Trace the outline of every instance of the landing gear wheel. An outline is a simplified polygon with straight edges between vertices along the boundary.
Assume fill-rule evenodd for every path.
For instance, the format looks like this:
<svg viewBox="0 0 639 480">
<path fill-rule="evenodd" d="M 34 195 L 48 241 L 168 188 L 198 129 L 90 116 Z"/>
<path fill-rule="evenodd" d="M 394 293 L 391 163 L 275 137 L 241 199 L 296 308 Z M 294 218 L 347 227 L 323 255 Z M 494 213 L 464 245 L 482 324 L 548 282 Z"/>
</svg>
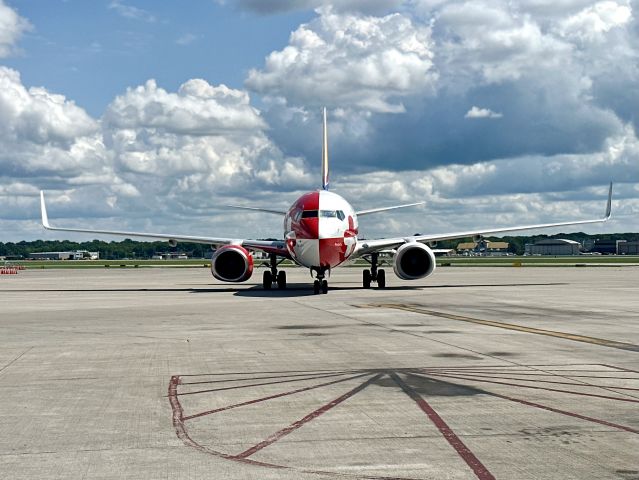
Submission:
<svg viewBox="0 0 639 480">
<path fill-rule="evenodd" d="M 273 280 L 273 279 L 272 275 L 270 271 L 264 271 L 263 274 L 263 288 L 266 290 L 270 290 L 272 286 Z"/>
<path fill-rule="evenodd" d="M 366 288 L 370 288 L 371 284 L 371 274 L 370 270 L 366 269 L 364 270 L 363 271 L 363 288 L 368 289 Z"/>
<path fill-rule="evenodd" d="M 277 285 L 279 289 L 285 289 L 287 285 L 286 275 L 286 271 L 279 271 L 277 275 Z"/>
<path fill-rule="evenodd" d="M 379 289 L 385 288 L 386 284 L 385 277 L 385 270 L 381 269 L 377 271 L 377 285 Z"/>
<path fill-rule="evenodd" d="M 323 280 L 321 283 L 321 287 L 322 291 L 323 294 L 327 294 L 328 290 L 328 284 L 327 280 Z"/>
<path fill-rule="evenodd" d="M 320 284 L 319 280 L 315 280 L 314 283 L 314 294 L 319 294 L 320 292 Z"/>
</svg>

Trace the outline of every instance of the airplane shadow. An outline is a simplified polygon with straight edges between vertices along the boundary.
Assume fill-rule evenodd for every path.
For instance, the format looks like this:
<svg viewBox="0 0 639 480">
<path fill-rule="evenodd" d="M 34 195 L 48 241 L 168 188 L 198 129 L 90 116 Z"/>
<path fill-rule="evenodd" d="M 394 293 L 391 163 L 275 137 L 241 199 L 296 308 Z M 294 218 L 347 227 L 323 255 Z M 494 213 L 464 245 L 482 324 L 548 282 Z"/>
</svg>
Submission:
<svg viewBox="0 0 639 480">
<path fill-rule="evenodd" d="M 147 292 L 151 293 L 160 292 L 181 292 L 197 294 L 212 293 L 232 293 L 236 296 L 243 297 L 270 297 L 283 298 L 303 296 L 314 296 L 312 282 L 289 284 L 286 289 L 278 289 L 264 290 L 261 285 L 255 285 L 245 288 L 212 284 L 206 288 L 183 287 L 169 288 L 75 288 L 51 289 L 11 289 L 6 292 L 40 293 L 45 292 L 61 293 L 72 292 L 107 293 L 112 292 Z M 430 290 L 452 288 L 464 289 L 483 288 L 489 288 L 541 286 L 558 286 L 567 285 L 567 283 L 549 282 L 547 283 L 520 283 L 445 285 L 394 286 L 388 286 L 381 290 L 373 287 L 370 289 L 381 292 Z M 333 285 L 329 283 L 329 291 L 359 291 L 364 290 L 359 283 Z"/>
<path fill-rule="evenodd" d="M 278 289 L 264 290 L 261 285 L 253 286 L 247 289 L 239 289 L 235 291 L 234 295 L 244 297 L 277 297 L 282 298 L 302 296 L 315 296 L 311 282 L 306 283 L 294 284 L 288 284 L 286 289 Z M 387 286 L 383 289 L 379 289 L 373 286 L 369 290 L 382 292 L 405 291 L 412 291 L 451 288 L 458 288 L 465 289 L 493 287 L 497 288 L 508 287 L 549 286 L 558 286 L 567 285 L 567 283 L 551 282 L 546 283 L 514 283 L 488 284 L 448 285 L 431 285 L 409 286 Z M 332 291 L 359 291 L 363 290 L 362 286 L 358 283 L 354 283 L 350 285 L 339 284 L 335 285 L 329 283 L 329 293 Z M 192 293 L 205 293 L 199 291 Z"/>
</svg>

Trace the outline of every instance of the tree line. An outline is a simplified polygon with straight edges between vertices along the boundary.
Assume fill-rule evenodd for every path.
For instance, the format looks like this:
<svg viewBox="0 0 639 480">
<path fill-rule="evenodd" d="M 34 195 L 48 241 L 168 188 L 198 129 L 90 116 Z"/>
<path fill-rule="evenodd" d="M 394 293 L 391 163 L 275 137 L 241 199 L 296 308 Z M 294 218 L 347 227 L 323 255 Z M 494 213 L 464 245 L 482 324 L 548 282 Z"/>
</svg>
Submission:
<svg viewBox="0 0 639 480">
<path fill-rule="evenodd" d="M 84 242 L 42 240 L 0 243 L 0 256 L 14 258 L 27 258 L 31 253 L 84 250 L 95 252 L 99 252 L 101 259 L 148 259 L 157 254 L 173 252 L 185 253 L 192 258 L 208 258 L 211 254 L 211 249 L 208 245 L 187 243 L 178 243 L 175 247 L 171 247 L 167 242 L 148 242 L 126 239 L 122 241 L 108 241 L 95 240 Z M 639 240 L 639 233 L 596 234 L 592 235 L 579 232 L 553 235 L 486 237 L 488 241 L 503 241 L 509 244 L 509 252 L 519 255 L 524 253 L 525 243 L 535 243 L 541 240 L 551 238 L 559 238 L 573 240 L 583 243 L 586 239 L 599 240 L 621 240 L 634 241 Z M 473 241 L 469 238 L 438 242 L 437 248 L 456 248 L 459 243 Z"/>
</svg>

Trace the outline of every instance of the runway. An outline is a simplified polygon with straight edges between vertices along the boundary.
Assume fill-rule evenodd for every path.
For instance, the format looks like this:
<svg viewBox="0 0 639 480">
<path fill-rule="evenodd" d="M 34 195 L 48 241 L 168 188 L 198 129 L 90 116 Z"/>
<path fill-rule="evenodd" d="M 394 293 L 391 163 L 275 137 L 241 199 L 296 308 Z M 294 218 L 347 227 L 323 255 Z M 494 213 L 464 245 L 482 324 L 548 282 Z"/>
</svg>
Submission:
<svg viewBox="0 0 639 480">
<path fill-rule="evenodd" d="M 534 268 L 448 267 L 421 281 L 407 283 L 388 274 L 388 289 L 361 290 L 361 269 L 345 268 L 332 272 L 329 295 L 313 295 L 310 275 L 304 270 L 288 268 L 289 290 L 262 291 L 260 270 L 247 284 L 232 285 L 216 282 L 206 268 L 175 268 L 60 270 L 31 270 L 0 278 L 0 477 L 15 479 L 333 479 L 639 479 L 639 304 L 637 267 Z"/>
</svg>

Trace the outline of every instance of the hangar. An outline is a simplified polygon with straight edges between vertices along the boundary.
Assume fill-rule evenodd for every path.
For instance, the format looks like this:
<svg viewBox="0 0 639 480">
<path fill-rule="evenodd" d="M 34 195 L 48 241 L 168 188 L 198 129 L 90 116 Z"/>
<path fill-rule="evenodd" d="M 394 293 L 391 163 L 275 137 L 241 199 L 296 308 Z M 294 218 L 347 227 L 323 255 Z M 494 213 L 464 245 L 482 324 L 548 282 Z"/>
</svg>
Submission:
<svg viewBox="0 0 639 480">
<path fill-rule="evenodd" d="M 525 255 L 553 255 L 557 256 L 566 255 L 579 255 L 581 247 L 580 243 L 569 239 L 547 239 L 534 243 L 536 244 L 525 244 Z"/>
</svg>

